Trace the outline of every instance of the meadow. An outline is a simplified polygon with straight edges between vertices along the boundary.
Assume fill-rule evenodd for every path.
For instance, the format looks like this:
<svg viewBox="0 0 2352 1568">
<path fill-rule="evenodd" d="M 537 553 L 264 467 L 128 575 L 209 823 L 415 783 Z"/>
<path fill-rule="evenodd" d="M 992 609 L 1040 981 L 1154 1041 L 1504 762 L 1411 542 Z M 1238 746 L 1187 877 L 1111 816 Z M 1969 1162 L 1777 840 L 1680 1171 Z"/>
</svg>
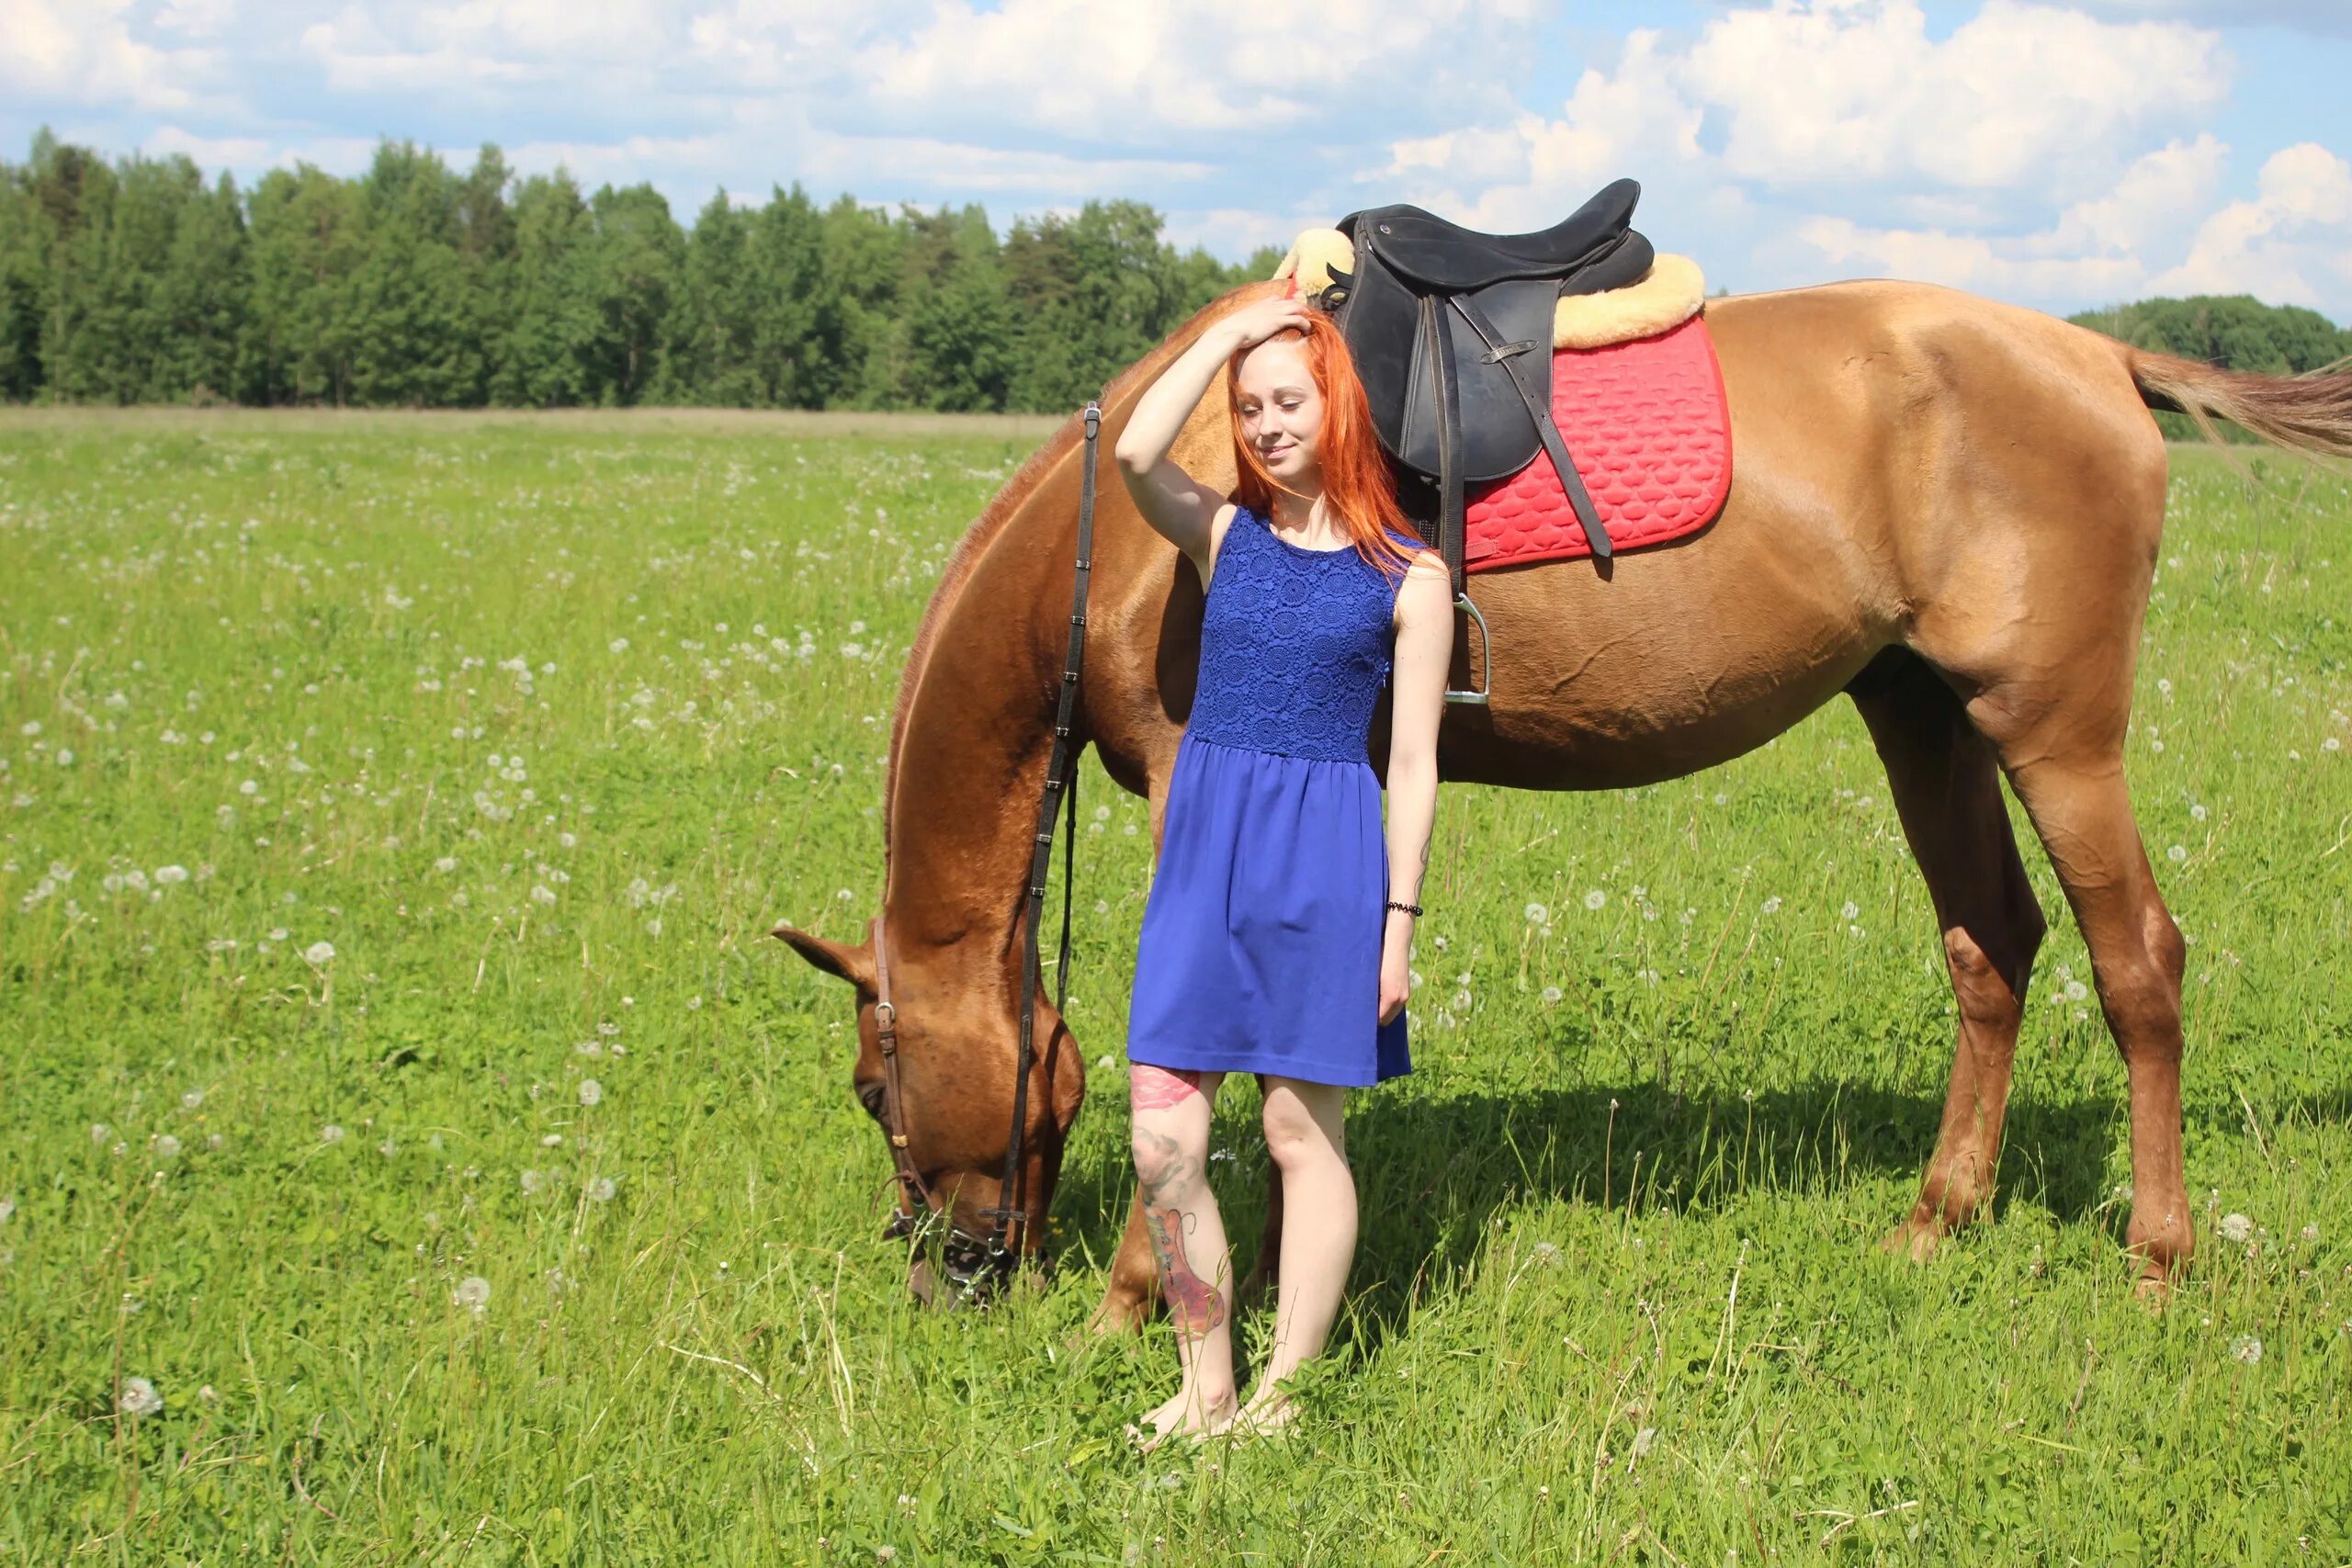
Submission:
<svg viewBox="0 0 2352 1568">
<path fill-rule="evenodd" d="M 1933 923 L 1862 726 L 1842 702 L 1737 764 L 1655 788 L 1582 797 L 1445 787 L 1411 1001 L 1416 1073 L 1351 1104 L 1365 1228 L 1349 1309 L 1292 1438 L 1136 1459 L 1118 1435 L 1170 1381 L 1169 1330 L 1101 1340 L 1084 1332 L 1129 1200 L 1120 1039 L 1151 849 L 1146 807 L 1085 764 L 1072 1018 L 1093 1069 L 1057 1212 L 1057 1268 L 986 1314 L 931 1314 L 906 1296 L 903 1247 L 880 1239 L 886 1153 L 850 1092 L 851 994 L 764 935 L 779 919 L 854 942 L 878 904 L 882 759 L 903 657 L 946 551 L 1037 438 L 1037 426 L 629 418 L 14 414 L 0 426 L 0 1557 L 35 1563 L 1601 1562 L 2352 1562 L 2352 479 L 2287 460 L 2179 450 L 2128 761 L 2143 834 L 2188 942 L 2186 1144 L 2201 1250 L 2167 1308 L 2139 1303 L 2120 1247 L 2128 1179 L 2123 1083 L 2065 908 L 2030 837 L 2025 855 L 2049 914 L 1993 1215 L 1923 1268 L 1873 1250 L 1911 1201 L 1940 1107 L 1954 1021 Z M 1253 1237 L 1266 1177 L 1251 1089 L 1223 1100 L 1215 1175 L 1237 1236 Z"/>
</svg>

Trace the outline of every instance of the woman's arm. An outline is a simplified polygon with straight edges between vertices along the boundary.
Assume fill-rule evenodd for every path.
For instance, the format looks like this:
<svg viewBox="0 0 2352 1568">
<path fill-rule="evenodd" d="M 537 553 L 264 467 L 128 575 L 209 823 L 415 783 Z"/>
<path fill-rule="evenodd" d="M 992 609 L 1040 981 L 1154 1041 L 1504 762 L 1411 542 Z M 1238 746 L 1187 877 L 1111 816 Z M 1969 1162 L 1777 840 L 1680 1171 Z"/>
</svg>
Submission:
<svg viewBox="0 0 2352 1568">
<path fill-rule="evenodd" d="M 1409 569 L 1396 596 L 1396 632 L 1391 679 L 1391 745 L 1385 777 L 1390 900 L 1419 904 L 1432 835 L 1438 778 L 1436 749 L 1452 647 L 1453 610 L 1449 575 L 1439 557 L 1424 551 Z M 1381 969 L 1380 1021 L 1386 1022 L 1406 1002 L 1409 987 L 1409 959 L 1415 919 L 1408 911 L 1386 909 Z"/>
<path fill-rule="evenodd" d="M 1166 457 L 1192 413 L 1232 354 L 1288 327 L 1304 327 L 1307 306 L 1295 298 L 1279 298 L 1252 302 L 1216 321 L 1147 389 L 1131 412 L 1114 448 L 1129 495 L 1147 522 L 1193 558 L 1205 583 L 1212 565 L 1211 523 L 1227 498 L 1201 483 Z"/>
</svg>

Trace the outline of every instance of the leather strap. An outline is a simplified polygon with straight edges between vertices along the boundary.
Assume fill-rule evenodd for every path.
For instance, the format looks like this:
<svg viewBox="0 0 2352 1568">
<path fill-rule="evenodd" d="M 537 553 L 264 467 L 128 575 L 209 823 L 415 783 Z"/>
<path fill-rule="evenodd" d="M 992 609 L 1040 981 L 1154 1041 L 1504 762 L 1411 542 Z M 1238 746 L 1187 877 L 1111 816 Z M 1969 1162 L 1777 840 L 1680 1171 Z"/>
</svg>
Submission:
<svg viewBox="0 0 2352 1568">
<path fill-rule="evenodd" d="M 1475 302 L 1463 295 L 1450 295 L 1447 300 L 1487 345 L 1487 360 L 1502 365 L 1532 417 L 1541 439 L 1596 558 L 1606 560 L 1612 557 L 1613 545 L 1560 434 L 1544 399 L 1528 379 L 1520 355 L 1536 346 L 1526 343 L 1505 343 L 1499 331 Z"/>
<path fill-rule="evenodd" d="M 899 1055 L 895 1004 L 892 998 L 884 917 L 877 915 L 869 920 L 869 938 L 876 957 L 877 998 L 876 1008 L 877 1043 L 885 1066 L 884 1126 L 902 1194 L 912 1217 L 919 1219 L 932 1205 L 932 1197 L 912 1160 Z"/>
<path fill-rule="evenodd" d="M 1012 1113 L 999 1204 L 982 1213 L 998 1223 L 991 1241 L 1001 1267 L 1018 1258 L 1021 1229 L 1028 1223 L 1024 1149 L 1030 1077 L 1035 1061 L 1035 982 L 1039 965 L 1040 927 L 1054 845 L 1057 805 L 1065 805 L 1069 839 L 1061 948 L 1057 966 L 1057 1010 L 1066 1007 L 1076 840 L 1077 747 L 1072 744 L 1074 708 L 1083 665 L 1087 604 L 1090 592 L 1101 408 L 1091 400 L 1084 410 L 1085 429 L 1072 611 L 1054 729 L 1055 735 L 1036 829 L 1026 893 L 1019 1036 L 1016 1055 Z"/>
<path fill-rule="evenodd" d="M 1458 601 L 1464 593 L 1466 522 L 1459 392 L 1447 321 L 1436 296 L 1425 294 L 1419 299 L 1421 338 L 1429 353 L 1437 394 L 1440 500 L 1440 551 L 1448 567 L 1452 594 Z"/>
</svg>

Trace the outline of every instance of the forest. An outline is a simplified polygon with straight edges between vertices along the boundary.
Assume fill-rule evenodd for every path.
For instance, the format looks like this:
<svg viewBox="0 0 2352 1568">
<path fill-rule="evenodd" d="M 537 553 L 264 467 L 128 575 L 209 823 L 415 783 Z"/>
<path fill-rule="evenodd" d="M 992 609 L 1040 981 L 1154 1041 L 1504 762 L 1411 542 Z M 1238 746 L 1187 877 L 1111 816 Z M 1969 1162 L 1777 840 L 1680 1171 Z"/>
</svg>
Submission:
<svg viewBox="0 0 2352 1568">
<path fill-rule="evenodd" d="M 797 183 L 751 206 L 721 189 L 684 226 L 650 184 L 584 190 L 565 172 L 521 176 L 487 143 L 464 172 L 409 141 L 383 141 L 365 175 L 345 179 L 307 164 L 272 170 L 245 190 L 226 172 L 210 179 L 185 155 L 109 157 L 40 132 L 22 164 L 0 161 L 0 400 L 17 402 L 545 408 L 636 405 L 1056 412 L 1076 406 L 1216 293 L 1271 272 L 1280 254 L 1267 249 L 1237 266 L 1166 243 L 1158 212 L 1135 200 L 1088 201 L 1077 213 L 1017 218 L 1001 239 L 981 205 L 887 210 L 842 194 L 822 206 Z M 2135 344 L 2246 369 L 2302 372 L 2352 355 L 2352 334 L 2314 311 L 2235 297 L 2143 300 L 2073 318 Z"/>
</svg>

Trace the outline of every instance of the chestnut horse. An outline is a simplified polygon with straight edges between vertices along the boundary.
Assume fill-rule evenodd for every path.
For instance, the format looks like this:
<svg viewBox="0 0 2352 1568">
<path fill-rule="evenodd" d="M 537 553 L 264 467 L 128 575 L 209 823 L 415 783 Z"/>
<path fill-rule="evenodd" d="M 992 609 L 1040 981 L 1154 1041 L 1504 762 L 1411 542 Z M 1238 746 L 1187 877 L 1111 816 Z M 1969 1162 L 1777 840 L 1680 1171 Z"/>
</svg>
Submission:
<svg viewBox="0 0 2352 1568">
<path fill-rule="evenodd" d="M 2265 378 L 2141 351 L 2046 315 L 1933 287 L 1870 280 L 1709 300 L 1735 437 L 1735 483 L 1715 525 L 1679 545 L 1624 556 L 1606 577 L 1586 559 L 1482 574 L 1471 585 L 1496 649 L 1489 706 L 1449 706 L 1439 743 L 1442 777 L 1547 791 L 1648 785 L 1737 758 L 1844 693 L 1868 725 L 1937 917 L 1960 1021 L 1948 1098 L 1917 1201 L 1884 1243 L 1922 1258 L 1989 1201 L 2030 972 L 2045 928 L 2001 799 L 2006 776 L 2048 853 L 2090 952 L 2101 1009 L 2128 1072 L 2133 1191 L 2126 1241 L 2144 1287 L 2158 1293 L 2193 1250 L 2179 1094 L 2184 946 L 2144 855 L 2123 773 L 2134 667 L 2164 520 L 2168 460 L 2151 407 L 2227 417 L 2275 444 L 2315 454 L 2352 455 L 2352 373 Z M 883 908 L 911 1164 L 956 1231 L 985 1235 L 1009 1140 L 1027 877 L 1068 627 L 1082 450 L 1074 419 L 1021 469 L 970 527 L 942 574 L 901 677 L 887 774 Z M 1102 484 L 1079 734 L 1120 786 L 1148 797 L 1158 843 L 1177 744 L 1193 698 L 1204 597 L 1196 577 L 1107 478 Z M 1080 1047 L 1041 984 L 1026 1144 L 1027 1249 L 1035 1249 L 1086 1079 Z M 876 953 L 786 927 L 775 933 L 857 992 L 856 1093 L 881 1117 Z M 1104 454 L 1145 387 L 1211 320 L 1277 286 L 1249 285 L 1209 305 L 1105 391 Z M 1096 1324 L 1139 1323 L 1156 1292 L 1152 1252 L 1132 1211 Z M 1174 454 L 1188 471 L 1223 489 L 1235 478 L 1222 387 L 1197 408 Z M 1458 625 L 1454 680 L 1474 677 L 1466 627 Z M 1386 755 L 1385 700 L 1369 756 Z"/>
</svg>

